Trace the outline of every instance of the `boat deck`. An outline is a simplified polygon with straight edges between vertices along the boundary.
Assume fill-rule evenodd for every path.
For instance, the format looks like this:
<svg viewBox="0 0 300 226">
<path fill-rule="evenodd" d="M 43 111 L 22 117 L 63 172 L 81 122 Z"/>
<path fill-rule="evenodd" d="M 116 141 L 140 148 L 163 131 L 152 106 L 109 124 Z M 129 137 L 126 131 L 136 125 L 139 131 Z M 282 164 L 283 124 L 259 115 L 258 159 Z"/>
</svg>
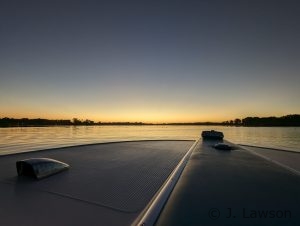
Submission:
<svg viewBox="0 0 300 226">
<path fill-rule="evenodd" d="M 170 140 L 168 141 L 138 141 L 87 145 L 0 156 L 0 225 L 20 225 L 24 226 L 45 225 L 128 225 L 140 223 L 148 213 L 151 205 L 157 201 L 167 184 L 166 180 L 176 184 L 172 192 L 161 196 L 170 195 L 163 209 L 153 209 L 155 213 L 148 216 L 155 216 L 156 225 L 168 226 L 179 225 L 300 225 L 300 179 L 295 162 L 299 162 L 300 153 L 289 153 L 285 155 L 276 150 L 273 156 L 278 161 L 283 160 L 283 165 L 270 161 L 271 149 L 266 151 L 268 158 L 257 155 L 258 150 L 236 146 L 236 150 L 228 151 L 217 150 L 212 147 L 216 141 L 190 141 Z M 41 180 L 32 179 L 27 177 L 18 177 L 15 164 L 17 160 L 38 157 L 52 158 L 67 163 L 72 167 L 66 171 Z M 190 152 L 191 155 L 177 182 L 170 175 L 176 167 Z M 288 163 L 292 163 L 291 167 L 284 167 Z M 160 215 L 156 221 L 156 213 Z M 146 220 L 145 226 L 149 225 Z"/>
<path fill-rule="evenodd" d="M 156 223 L 157 226 L 180 225 L 272 225 L 300 225 L 300 178 L 298 174 L 279 165 L 253 154 L 250 152 L 237 146 L 237 150 L 227 151 L 219 151 L 212 148 L 214 141 L 201 141 L 194 150 L 189 161 L 169 198 Z M 263 210 L 266 213 L 268 214 L 261 214 Z"/>
<path fill-rule="evenodd" d="M 140 141 L 138 142 L 126 142 L 79 146 L 66 148 L 60 148 L 34 152 L 9 155 L 0 157 L 0 225 L 20 225 L 24 226 L 45 225 L 73 225 L 130 225 L 141 213 L 195 141 Z M 16 160 L 38 157 L 52 158 L 69 164 L 71 168 L 66 171 L 41 180 L 37 180 L 25 177 L 17 177 Z"/>
<path fill-rule="evenodd" d="M 247 150 L 257 155 L 284 167 L 294 172 L 300 176 L 300 152 L 285 150 L 276 149 L 261 147 L 246 145 L 240 145 L 242 148 Z"/>
</svg>

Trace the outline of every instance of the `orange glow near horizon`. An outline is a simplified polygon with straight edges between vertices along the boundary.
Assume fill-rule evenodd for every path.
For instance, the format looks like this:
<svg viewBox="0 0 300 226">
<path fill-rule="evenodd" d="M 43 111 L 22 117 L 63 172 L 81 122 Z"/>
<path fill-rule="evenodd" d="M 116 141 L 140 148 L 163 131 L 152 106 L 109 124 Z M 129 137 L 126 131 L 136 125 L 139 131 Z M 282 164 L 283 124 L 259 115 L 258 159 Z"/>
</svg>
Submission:
<svg viewBox="0 0 300 226">
<path fill-rule="evenodd" d="M 52 112 L 48 113 L 44 113 L 40 111 L 22 112 L 17 113 L 13 112 L 8 112 L 0 115 L 1 118 L 5 117 L 14 118 L 34 118 L 57 119 L 70 119 L 77 118 L 83 120 L 87 119 L 92 120 L 96 122 L 134 122 L 157 123 L 164 123 L 197 122 L 204 122 L 208 121 L 213 122 L 220 122 L 233 119 L 232 117 L 226 117 L 216 114 L 204 113 L 196 113 L 192 114 L 187 112 L 176 112 L 171 110 L 162 112 L 158 112 L 147 110 L 140 110 L 136 111 L 132 110 L 126 110 L 124 109 L 120 112 L 110 112 L 96 113 L 85 111 L 87 112 L 78 112 L 74 114 L 70 113 L 58 113 Z"/>
<path fill-rule="evenodd" d="M 250 116 L 266 117 L 267 116 L 282 116 L 283 114 L 249 114 L 250 115 L 242 114 L 239 115 L 233 112 L 227 111 L 218 112 L 218 111 L 212 112 L 206 111 L 202 111 L 192 113 L 181 111 L 173 111 L 169 110 L 164 112 L 158 112 L 147 110 L 143 110 L 139 109 L 138 111 L 130 110 L 126 110 L 124 108 L 122 112 L 110 112 L 96 113 L 85 111 L 87 112 L 78 112 L 73 114 L 65 112 L 59 113 L 55 113 L 55 111 L 49 113 L 45 113 L 41 111 L 37 111 L 33 113 L 33 111 L 27 113 L 23 112 L 18 113 L 10 112 L 2 113 L 0 116 L 1 118 L 5 117 L 14 118 L 36 118 L 53 119 L 72 120 L 73 118 L 77 118 L 81 120 L 85 120 L 88 119 L 97 122 L 133 122 L 156 123 L 181 123 L 204 122 L 221 122 L 238 118 L 242 118 Z"/>
</svg>

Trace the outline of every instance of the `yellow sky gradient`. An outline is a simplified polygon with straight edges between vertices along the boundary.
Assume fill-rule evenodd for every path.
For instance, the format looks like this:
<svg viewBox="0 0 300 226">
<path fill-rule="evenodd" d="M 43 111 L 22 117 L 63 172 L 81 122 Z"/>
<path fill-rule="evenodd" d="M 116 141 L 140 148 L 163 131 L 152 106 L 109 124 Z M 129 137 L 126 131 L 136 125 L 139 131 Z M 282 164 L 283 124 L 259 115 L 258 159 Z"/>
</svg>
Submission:
<svg viewBox="0 0 300 226">
<path fill-rule="evenodd" d="M 41 105 L 29 106 L 15 106 L 13 105 L 1 112 L 0 117 L 25 118 L 36 118 L 59 119 L 71 119 L 76 118 L 84 120 L 87 119 L 97 122 L 134 122 L 157 123 L 188 122 L 220 122 L 230 120 L 237 118 L 242 118 L 250 116 L 264 117 L 271 116 L 281 116 L 294 113 L 289 111 L 288 109 L 285 110 L 281 108 L 270 111 L 263 109 L 260 112 L 258 108 L 251 108 L 252 105 L 237 109 L 236 105 L 230 104 L 226 106 L 222 105 L 210 106 L 194 106 L 162 107 L 153 108 L 145 106 L 141 108 L 135 108 L 131 106 L 127 108 L 124 106 L 118 109 L 115 107 L 106 107 L 103 109 L 89 108 L 86 106 L 67 106 L 67 103 L 65 107 L 54 107 Z"/>
</svg>

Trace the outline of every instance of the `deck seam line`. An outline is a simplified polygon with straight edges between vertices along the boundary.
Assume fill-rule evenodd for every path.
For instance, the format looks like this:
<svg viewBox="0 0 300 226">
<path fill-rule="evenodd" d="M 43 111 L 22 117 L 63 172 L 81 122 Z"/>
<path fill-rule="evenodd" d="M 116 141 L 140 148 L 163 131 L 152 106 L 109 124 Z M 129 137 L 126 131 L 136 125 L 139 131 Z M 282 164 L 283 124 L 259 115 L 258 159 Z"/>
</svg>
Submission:
<svg viewBox="0 0 300 226">
<path fill-rule="evenodd" d="M 264 149 L 276 151 L 287 152 L 300 154 L 300 152 L 286 149 L 282 149 L 269 147 L 259 146 L 252 145 L 242 144 L 236 144 L 240 146 L 250 147 Z"/>
<path fill-rule="evenodd" d="M 300 171 L 297 170 L 288 166 L 273 159 L 258 153 L 245 147 L 243 147 L 241 148 L 247 151 L 252 154 L 264 159 L 277 165 L 278 166 L 279 166 L 289 171 L 298 176 L 300 176 Z"/>
<path fill-rule="evenodd" d="M 97 202 L 93 202 L 88 200 L 82 199 L 72 196 L 59 193 L 50 191 L 48 191 L 40 189 L 24 188 L 31 191 L 35 191 L 45 193 L 52 195 L 61 197 L 78 201 L 89 204 L 94 205 L 100 207 L 107 208 L 116 211 L 126 213 L 134 213 L 138 212 L 138 210 L 134 211 L 127 211 L 120 209 L 116 208 L 106 205 Z M 4 180 L 0 180 L 0 184 L 10 185 L 11 186 L 15 186 L 16 184 L 12 182 Z"/>
</svg>

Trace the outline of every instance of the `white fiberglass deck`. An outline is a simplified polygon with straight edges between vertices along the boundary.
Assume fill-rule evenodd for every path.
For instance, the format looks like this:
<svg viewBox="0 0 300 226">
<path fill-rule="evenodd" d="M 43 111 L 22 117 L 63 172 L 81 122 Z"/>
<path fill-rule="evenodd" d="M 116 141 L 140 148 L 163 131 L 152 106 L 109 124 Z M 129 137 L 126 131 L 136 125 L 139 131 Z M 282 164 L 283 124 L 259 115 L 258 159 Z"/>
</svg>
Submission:
<svg viewBox="0 0 300 226">
<path fill-rule="evenodd" d="M 98 225 L 130 225 L 146 206 L 165 181 L 181 159 L 193 144 L 195 141 L 141 141 L 137 142 L 128 142 L 112 143 L 62 148 L 4 156 L 0 156 L 0 225 Z M 19 160 L 34 157 L 43 157 L 56 159 L 68 163 L 71 167 L 68 171 L 40 180 L 17 176 L 15 162 Z"/>
</svg>

